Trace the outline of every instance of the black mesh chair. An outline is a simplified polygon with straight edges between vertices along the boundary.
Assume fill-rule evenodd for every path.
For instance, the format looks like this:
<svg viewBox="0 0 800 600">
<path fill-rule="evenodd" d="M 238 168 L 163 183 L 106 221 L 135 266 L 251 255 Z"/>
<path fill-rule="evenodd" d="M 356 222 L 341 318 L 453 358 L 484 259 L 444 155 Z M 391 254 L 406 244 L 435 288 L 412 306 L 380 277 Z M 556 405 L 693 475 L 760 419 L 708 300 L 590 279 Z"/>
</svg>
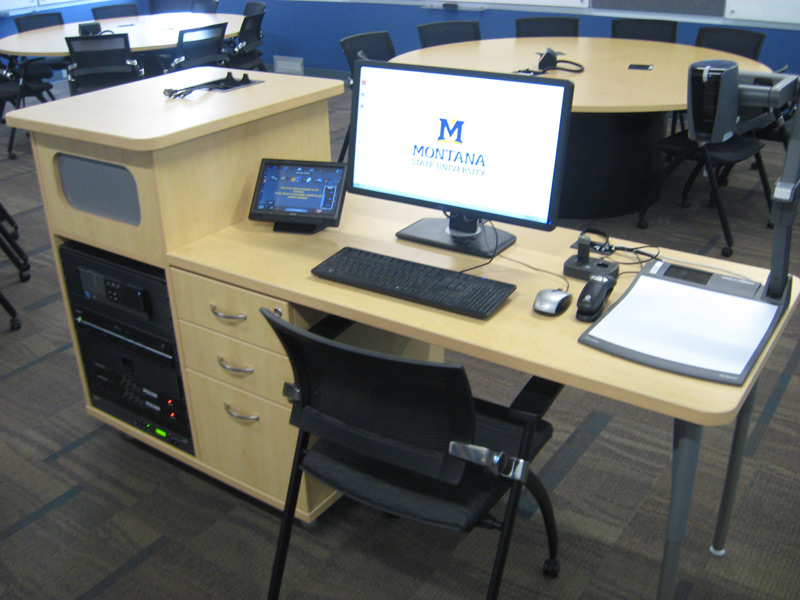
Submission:
<svg viewBox="0 0 800 600">
<path fill-rule="evenodd" d="M 769 214 L 772 206 L 770 185 L 765 170 L 761 154 L 764 145 L 751 131 L 743 132 L 744 125 L 740 121 L 740 111 L 726 112 L 722 117 L 717 110 L 714 95 L 707 97 L 698 97 L 694 114 L 691 109 L 687 114 L 689 129 L 671 135 L 655 144 L 654 148 L 672 158 L 663 171 L 659 174 L 651 191 L 644 199 L 640 210 L 638 226 L 647 229 L 646 212 L 658 199 L 661 185 L 682 161 L 690 160 L 696 163 L 682 190 L 682 207 L 689 207 L 688 194 L 699 174 L 705 169 L 710 188 L 710 198 L 709 205 L 717 209 L 725 240 L 722 254 L 729 258 L 732 254 L 733 238 L 720 194 L 720 186 L 725 184 L 730 169 L 737 163 L 747 160 L 755 159 L 754 163 L 758 171 Z M 775 117 L 772 112 L 763 110 L 759 115 L 748 115 L 748 122 L 756 123 L 769 122 Z M 689 79 L 688 102 L 691 108 L 693 104 L 693 78 Z M 767 227 L 772 226 L 768 218 Z"/>
<path fill-rule="evenodd" d="M 744 56 L 754 60 L 758 60 L 765 37 L 763 33 L 742 29 L 718 27 L 701 27 L 698 31 L 695 46 L 709 48 Z"/>
<path fill-rule="evenodd" d="M 0 248 L 17 268 L 20 280 L 24 282 L 30 279 L 30 267 L 27 256 L 17 242 L 19 229 L 17 224 L 0 202 Z M 10 330 L 18 330 L 21 326 L 21 322 L 15 309 L 5 296 L 0 291 L 0 304 L 10 317 Z M 5 102 L 5 96 L 2 83 L 0 83 L 0 102 Z"/>
<path fill-rule="evenodd" d="M 394 46 L 390 34 L 386 31 L 378 31 L 358 34 L 344 38 L 340 42 L 348 62 L 350 69 L 349 85 L 352 86 L 356 59 L 369 60 L 388 61 L 396 56 Z M 348 127 L 339 156 L 338 161 L 343 163 L 349 145 L 350 127 Z"/>
<path fill-rule="evenodd" d="M 42 70 L 34 71 L 34 67 L 39 64 L 42 58 L 9 57 L 7 63 L 3 64 L 0 60 L 0 118 L 7 104 L 11 104 L 15 108 L 23 107 L 27 98 L 34 97 L 40 102 L 47 102 L 47 96 L 53 99 L 51 91 L 53 86 L 49 82 L 41 80 Z M 11 128 L 7 148 L 8 156 L 11 161 L 17 158 L 14 152 L 14 145 L 16 137 L 16 128 Z M 48 68 L 47 72 L 52 76 L 52 70 Z M 33 71 L 35 75 L 29 75 Z"/>
<path fill-rule="evenodd" d="M 44 12 L 40 13 L 33 13 L 16 17 L 14 20 L 17 28 L 20 33 L 53 26 L 64 24 L 63 17 L 60 12 Z"/>
<path fill-rule="evenodd" d="M 22 33 L 48 27 L 56 26 L 64 24 L 63 17 L 60 12 L 46 12 L 42 13 L 33 13 L 26 15 L 19 16 L 14 19 L 18 32 Z M 33 63 L 29 65 L 26 75 L 28 81 L 38 81 L 43 82 L 52 78 L 54 71 L 66 69 L 69 63 L 68 58 L 56 58 L 48 57 L 38 59 Z M 54 98 L 48 89 L 46 93 L 52 101 Z"/>
<path fill-rule="evenodd" d="M 207 13 L 214 14 L 217 12 L 218 4 L 218 0 L 191 0 L 190 7 L 190 12 L 199 13 Z"/>
<path fill-rule="evenodd" d="M 132 55 L 127 33 L 122 34 L 107 34 L 92 36 L 66 37 L 72 63 L 68 69 L 68 79 L 71 96 L 134 81 L 143 77 L 144 72 Z"/>
<path fill-rule="evenodd" d="M 245 4 L 242 15 L 247 16 L 257 14 L 264 13 L 266 6 L 264 2 L 254 1 L 250 1 Z"/>
<path fill-rule="evenodd" d="M 675 43 L 677 36 L 677 31 L 678 23 L 674 21 L 650 19 L 613 19 L 611 25 L 611 38 L 617 38 L 632 39 Z"/>
<path fill-rule="evenodd" d="M 428 23 L 417 26 L 421 47 L 424 48 L 439 45 L 468 41 L 481 40 L 479 21 L 466 20 L 468 21 L 451 21 Z"/>
<path fill-rule="evenodd" d="M 166 71 L 182 70 L 199 66 L 221 66 L 227 64 L 227 55 L 223 52 L 225 30 L 227 25 L 225 22 L 192 29 L 180 30 L 178 38 L 178 42 L 174 58 L 167 67 Z"/>
<path fill-rule="evenodd" d="M 248 70 L 258 70 L 263 71 L 267 70 L 262 61 L 262 52 L 260 48 L 263 37 L 261 29 L 264 12 L 245 16 L 234 45 L 228 55 L 228 60 L 231 67 Z"/>
<path fill-rule="evenodd" d="M 516 37 L 577 37 L 579 34 L 579 22 L 578 18 L 564 17 L 528 17 L 515 20 L 516 32 Z"/>
<path fill-rule="evenodd" d="M 546 525 L 550 556 L 545 563 L 545 573 L 554 577 L 558 571 L 556 526 L 547 490 L 528 465 L 552 435 L 552 425 L 541 419 L 563 386 L 533 376 L 509 408 L 473 398 L 464 367 L 395 357 L 345 345 L 320 334 L 323 330 L 338 330 L 341 319 L 330 318 L 306 332 L 261 309 L 286 350 L 294 373 L 294 382 L 286 383 L 283 391 L 292 403 L 290 422 L 300 429 L 274 562 L 268 598 L 278 600 L 303 471 L 354 500 L 389 514 L 448 529 L 468 532 L 478 525 L 501 530 L 487 597 L 493 600 L 498 594 L 523 486 L 531 492 L 538 503 Z M 508 493 L 505 512 L 501 522 L 489 513 Z M 311 435 L 318 439 L 310 446 Z"/>
<path fill-rule="evenodd" d="M 120 4 L 101 6 L 92 8 L 92 13 L 95 20 L 109 19 L 114 18 L 135 16 L 139 15 L 138 5 L 134 3 L 125 3 Z"/>
</svg>

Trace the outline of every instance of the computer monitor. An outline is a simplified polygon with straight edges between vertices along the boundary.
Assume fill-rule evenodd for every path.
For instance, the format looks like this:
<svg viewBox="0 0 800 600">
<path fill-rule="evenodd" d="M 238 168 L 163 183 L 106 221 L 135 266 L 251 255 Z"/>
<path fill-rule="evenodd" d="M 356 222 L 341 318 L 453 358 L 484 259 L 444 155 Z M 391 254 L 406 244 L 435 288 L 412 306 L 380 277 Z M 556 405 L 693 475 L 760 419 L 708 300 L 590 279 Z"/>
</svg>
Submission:
<svg viewBox="0 0 800 600">
<path fill-rule="evenodd" d="M 494 73 L 392 63 L 360 61 L 355 68 L 350 146 L 350 166 L 346 183 L 350 192 L 442 210 L 448 218 L 425 218 L 398 232 L 398 237 L 480 256 L 492 256 L 514 243 L 515 235 L 483 225 L 487 219 L 550 231 L 556 226 L 573 90 L 572 82 L 517 74 Z"/>
</svg>

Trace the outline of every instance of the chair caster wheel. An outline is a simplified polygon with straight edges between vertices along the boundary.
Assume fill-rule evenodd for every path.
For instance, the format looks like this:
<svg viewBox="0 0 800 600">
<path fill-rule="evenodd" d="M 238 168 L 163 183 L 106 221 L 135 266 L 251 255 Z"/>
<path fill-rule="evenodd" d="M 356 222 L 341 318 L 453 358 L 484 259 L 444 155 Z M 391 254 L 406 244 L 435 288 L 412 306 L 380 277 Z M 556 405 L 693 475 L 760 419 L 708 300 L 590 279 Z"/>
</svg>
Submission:
<svg viewBox="0 0 800 600">
<path fill-rule="evenodd" d="M 8 157 L 10 160 L 14 160 L 18 157 L 17 156 L 15 153 L 11 152 L 8 153 Z"/>
<path fill-rule="evenodd" d="M 731 257 L 733 253 L 733 252 L 732 248 L 728 247 L 724 247 L 721 252 L 723 256 L 727 257 Z"/>
<path fill-rule="evenodd" d="M 25 270 L 20 272 L 19 277 L 20 281 L 24 282 L 29 280 L 31 277 L 31 275 L 29 271 Z"/>
<path fill-rule="evenodd" d="M 766 225 L 767 229 L 774 229 L 774 223 L 770 220 L 769 220 Z"/>
<path fill-rule="evenodd" d="M 20 319 L 16 316 L 11 318 L 10 323 L 10 328 L 13 332 L 14 331 L 21 329 L 21 323 Z"/>
<path fill-rule="evenodd" d="M 560 567 L 559 560 L 550 558 L 544 562 L 543 569 L 543 574 L 548 577 L 555 578 L 559 573 Z"/>
<path fill-rule="evenodd" d="M 689 208 L 691 205 L 691 201 L 687 199 L 683 199 L 680 204 L 681 208 Z"/>
<path fill-rule="evenodd" d="M 638 228 L 641 229 L 647 229 L 649 224 L 647 220 L 643 218 L 640 218 L 637 224 Z"/>
</svg>

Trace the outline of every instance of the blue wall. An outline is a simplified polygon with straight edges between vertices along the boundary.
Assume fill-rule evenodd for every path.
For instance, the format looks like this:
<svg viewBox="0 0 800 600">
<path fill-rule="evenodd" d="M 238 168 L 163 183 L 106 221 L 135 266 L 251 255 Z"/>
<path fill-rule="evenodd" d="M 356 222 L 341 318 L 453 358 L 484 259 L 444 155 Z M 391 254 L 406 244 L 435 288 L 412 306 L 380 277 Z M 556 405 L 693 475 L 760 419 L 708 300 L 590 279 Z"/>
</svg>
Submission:
<svg viewBox="0 0 800 600">
<path fill-rule="evenodd" d="M 480 12 L 420 8 L 419 6 L 285 0 L 267 0 L 267 10 L 263 25 L 265 62 L 270 64 L 274 54 L 303 57 L 306 70 L 317 70 L 347 72 L 348 66 L 338 42 L 342 37 L 367 31 L 389 30 L 398 54 L 420 47 L 415 25 L 427 22 L 452 19 L 474 19 L 479 20 L 483 38 L 510 37 L 514 36 L 514 19 L 534 13 L 519 11 L 491 10 Z M 767 34 L 760 61 L 773 68 L 789 65 L 789 72 L 800 73 L 800 31 L 762 28 L 757 28 Z M 610 17 L 580 16 L 581 35 L 597 37 L 610 37 Z M 92 20 L 91 5 L 115 3 L 108 1 L 65 8 L 61 11 L 66 22 Z M 700 24 L 682 21 L 678 30 L 678 42 L 693 45 Z M 246 0 L 220 0 L 219 12 L 241 13 Z M 0 22 L 0 37 L 17 33 L 12 17 L 1 17 Z M 142 13 L 148 12 L 149 0 L 137 0 Z"/>
</svg>

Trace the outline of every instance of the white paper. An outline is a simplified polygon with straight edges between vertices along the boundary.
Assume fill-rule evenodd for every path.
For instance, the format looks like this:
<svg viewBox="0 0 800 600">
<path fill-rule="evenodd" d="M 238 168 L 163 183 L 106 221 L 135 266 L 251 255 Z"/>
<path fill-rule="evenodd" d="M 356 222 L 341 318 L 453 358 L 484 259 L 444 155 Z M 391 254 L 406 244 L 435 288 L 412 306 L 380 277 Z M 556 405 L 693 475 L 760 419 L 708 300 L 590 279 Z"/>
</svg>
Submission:
<svg viewBox="0 0 800 600">
<path fill-rule="evenodd" d="M 649 276 L 641 276 L 620 302 L 615 305 L 591 331 L 592 337 L 647 355 L 678 363 L 725 373 L 740 375 L 769 329 L 778 307 L 767 303 Z"/>
</svg>

